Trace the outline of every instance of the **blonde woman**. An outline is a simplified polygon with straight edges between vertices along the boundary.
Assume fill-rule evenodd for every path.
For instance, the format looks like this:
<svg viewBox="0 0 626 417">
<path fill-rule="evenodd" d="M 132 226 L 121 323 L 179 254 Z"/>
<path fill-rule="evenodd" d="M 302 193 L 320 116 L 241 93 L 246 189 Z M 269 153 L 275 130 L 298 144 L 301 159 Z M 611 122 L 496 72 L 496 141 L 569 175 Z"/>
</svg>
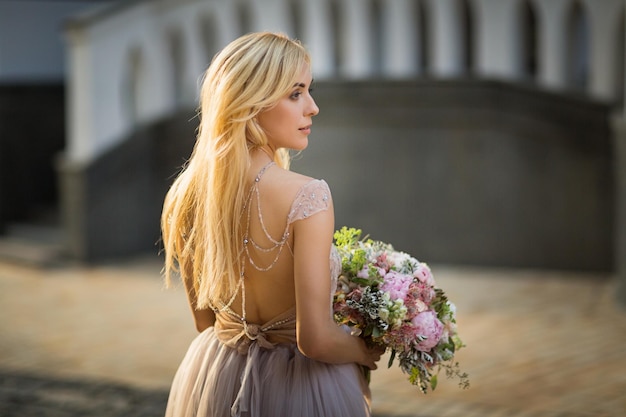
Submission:
<svg viewBox="0 0 626 417">
<path fill-rule="evenodd" d="M 359 365 L 374 369 L 382 351 L 368 349 L 361 339 L 351 335 L 333 322 L 331 301 L 340 265 L 332 245 L 334 215 L 331 194 L 326 182 L 289 171 L 289 151 L 306 149 L 314 115 L 320 111 L 310 93 L 312 80 L 309 55 L 299 43 L 279 34 L 254 32 L 232 42 L 216 56 L 206 72 L 201 92 L 199 133 L 192 156 L 166 196 L 162 217 L 166 280 L 176 271 L 182 278 L 199 335 L 193 341 L 173 380 L 166 416 L 243 416 L 258 417 L 329 416 L 369 416 L 368 389 Z"/>
</svg>

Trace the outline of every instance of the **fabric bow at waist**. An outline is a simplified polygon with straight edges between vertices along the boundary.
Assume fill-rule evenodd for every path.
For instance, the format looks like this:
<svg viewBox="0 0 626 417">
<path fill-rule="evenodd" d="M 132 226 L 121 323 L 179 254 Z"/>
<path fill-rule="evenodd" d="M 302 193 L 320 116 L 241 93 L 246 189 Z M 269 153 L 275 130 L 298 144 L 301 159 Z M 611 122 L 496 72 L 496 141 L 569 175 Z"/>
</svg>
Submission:
<svg viewBox="0 0 626 417">
<path fill-rule="evenodd" d="M 293 308 L 263 325 L 243 322 L 240 318 L 228 313 L 224 312 L 217 315 L 214 328 L 217 337 L 222 343 L 231 348 L 235 349 L 241 354 L 246 354 L 251 344 L 255 342 L 261 347 L 267 349 L 271 349 L 278 343 L 296 343 L 295 326 L 295 308 Z"/>
</svg>

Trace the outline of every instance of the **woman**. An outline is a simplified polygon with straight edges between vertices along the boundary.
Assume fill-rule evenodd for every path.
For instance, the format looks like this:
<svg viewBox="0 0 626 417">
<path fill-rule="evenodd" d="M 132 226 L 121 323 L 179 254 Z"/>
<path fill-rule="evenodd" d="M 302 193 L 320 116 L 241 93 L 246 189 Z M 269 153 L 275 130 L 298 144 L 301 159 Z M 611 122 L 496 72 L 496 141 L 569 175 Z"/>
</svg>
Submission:
<svg viewBox="0 0 626 417">
<path fill-rule="evenodd" d="M 312 80 L 309 55 L 299 43 L 279 34 L 253 33 L 235 40 L 216 56 L 205 74 L 201 93 L 199 134 L 192 156 L 166 196 L 162 217 L 166 280 L 176 269 L 181 275 L 199 334 L 190 347 L 173 381 L 166 416 L 369 416 L 368 391 L 360 366 L 375 369 L 382 351 L 368 348 L 360 338 L 353 336 L 334 323 L 331 308 L 333 290 L 340 265 L 332 246 L 334 216 L 331 196 L 327 183 L 289 171 L 289 149 L 300 151 L 306 148 L 313 118 L 319 110 L 310 94 Z"/>
</svg>

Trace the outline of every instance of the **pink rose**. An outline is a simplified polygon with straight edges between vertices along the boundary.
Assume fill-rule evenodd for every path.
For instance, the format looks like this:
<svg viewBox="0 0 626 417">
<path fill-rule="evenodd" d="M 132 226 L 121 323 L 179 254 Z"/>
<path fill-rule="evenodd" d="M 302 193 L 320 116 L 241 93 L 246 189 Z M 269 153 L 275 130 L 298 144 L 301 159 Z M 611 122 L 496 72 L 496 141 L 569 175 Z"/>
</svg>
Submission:
<svg viewBox="0 0 626 417">
<path fill-rule="evenodd" d="M 418 336 L 423 336 L 427 338 L 417 344 L 418 349 L 422 351 L 428 351 L 437 345 L 442 335 L 444 327 L 442 323 L 437 319 L 435 311 L 429 310 L 417 314 L 411 321 L 414 327 L 415 335 Z"/>
<path fill-rule="evenodd" d="M 381 290 L 385 292 L 389 293 L 391 300 L 404 300 L 407 294 L 409 287 L 413 280 L 413 277 L 409 275 L 401 274 L 395 271 L 389 271 L 384 277 L 384 281 L 381 286 Z"/>
<path fill-rule="evenodd" d="M 418 294 L 418 298 L 425 302 L 425 303 L 430 304 L 436 295 L 434 288 L 432 286 L 425 283 L 420 282 L 418 283 L 414 283 L 415 289 Z"/>
<path fill-rule="evenodd" d="M 390 270 L 390 266 L 388 261 L 387 258 L 387 254 L 388 253 L 384 252 L 378 256 L 375 261 L 376 266 L 386 272 Z"/>
<path fill-rule="evenodd" d="M 436 295 L 434 288 L 419 281 L 415 281 L 410 284 L 405 300 L 405 304 L 407 308 L 407 315 L 410 320 L 417 314 L 429 309 L 432 302 Z"/>
<path fill-rule="evenodd" d="M 427 285 L 431 286 L 435 286 L 434 278 L 428 266 L 424 263 L 420 263 L 417 268 L 414 272 L 414 276 L 421 282 Z"/>
</svg>

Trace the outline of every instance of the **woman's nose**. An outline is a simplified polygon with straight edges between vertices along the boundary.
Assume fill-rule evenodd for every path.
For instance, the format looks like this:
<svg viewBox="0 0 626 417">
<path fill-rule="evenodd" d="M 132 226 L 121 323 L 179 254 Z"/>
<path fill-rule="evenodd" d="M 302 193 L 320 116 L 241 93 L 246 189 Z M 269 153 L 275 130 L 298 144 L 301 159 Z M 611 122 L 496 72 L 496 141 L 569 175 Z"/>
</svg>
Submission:
<svg viewBox="0 0 626 417">
<path fill-rule="evenodd" d="M 313 116 L 317 115 L 319 112 L 319 108 L 316 103 L 313 97 L 310 96 L 310 103 L 308 108 L 307 109 L 307 115 L 312 117 Z"/>
</svg>

